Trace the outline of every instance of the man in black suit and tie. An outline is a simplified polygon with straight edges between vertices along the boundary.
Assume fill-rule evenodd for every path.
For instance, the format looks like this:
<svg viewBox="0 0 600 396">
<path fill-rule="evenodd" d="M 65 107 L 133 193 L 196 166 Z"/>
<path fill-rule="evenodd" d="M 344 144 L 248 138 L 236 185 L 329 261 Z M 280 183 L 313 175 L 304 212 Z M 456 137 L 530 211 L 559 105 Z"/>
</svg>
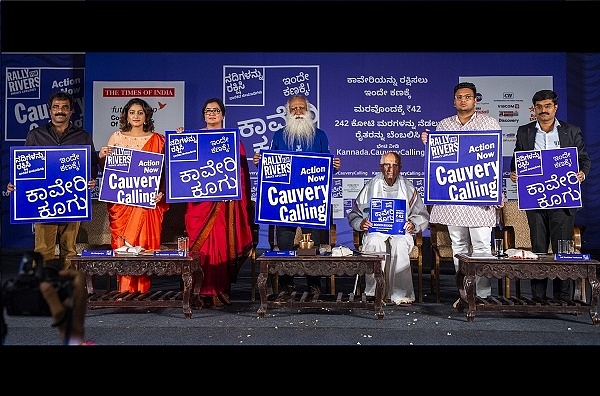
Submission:
<svg viewBox="0 0 600 396">
<path fill-rule="evenodd" d="M 535 93 L 532 99 L 537 120 L 519 127 L 517 131 L 516 142 L 514 152 L 532 150 L 540 150 L 564 147 L 577 147 L 578 154 L 579 171 L 576 176 L 580 183 L 584 181 L 591 168 L 591 160 L 585 148 L 581 129 L 577 126 L 559 120 L 555 117 L 558 106 L 558 96 L 553 90 L 542 90 Z M 532 248 L 534 252 L 547 252 L 551 242 L 553 252 L 557 252 L 558 239 L 573 239 L 574 218 L 575 214 L 580 208 L 558 208 L 554 209 L 535 209 L 526 211 L 530 232 Z M 571 281 L 554 278 L 553 283 L 553 299 L 571 300 Z M 548 279 L 530 279 L 531 290 L 533 299 L 545 299 Z M 510 178 L 513 182 L 517 182 L 517 178 L 514 153 L 510 166 L 511 170 Z"/>
</svg>

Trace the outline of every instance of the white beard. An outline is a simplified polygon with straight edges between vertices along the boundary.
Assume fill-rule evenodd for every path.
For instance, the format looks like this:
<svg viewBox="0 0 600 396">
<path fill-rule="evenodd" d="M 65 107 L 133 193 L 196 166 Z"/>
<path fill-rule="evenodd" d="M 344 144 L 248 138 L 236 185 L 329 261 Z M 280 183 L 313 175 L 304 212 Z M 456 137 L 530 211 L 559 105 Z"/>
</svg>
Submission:
<svg viewBox="0 0 600 396">
<path fill-rule="evenodd" d="M 288 147 L 292 150 L 297 150 L 293 144 L 309 147 L 313 145 L 316 129 L 310 116 L 304 115 L 297 119 L 296 116 L 286 116 L 286 126 L 284 130 L 284 139 Z"/>
</svg>

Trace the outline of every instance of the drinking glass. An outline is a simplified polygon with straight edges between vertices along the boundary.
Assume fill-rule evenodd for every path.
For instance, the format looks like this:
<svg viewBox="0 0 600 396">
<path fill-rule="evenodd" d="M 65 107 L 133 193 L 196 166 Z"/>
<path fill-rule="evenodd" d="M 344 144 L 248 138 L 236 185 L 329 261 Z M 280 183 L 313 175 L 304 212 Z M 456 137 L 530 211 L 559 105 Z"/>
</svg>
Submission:
<svg viewBox="0 0 600 396">
<path fill-rule="evenodd" d="M 573 253 L 573 241 L 571 240 L 559 240 L 558 243 L 558 253 L 561 254 L 568 254 Z"/>
<path fill-rule="evenodd" d="M 499 257 L 503 256 L 504 252 L 504 244 L 503 239 L 494 239 L 494 244 L 495 254 L 498 258 Z"/>
<path fill-rule="evenodd" d="M 187 236 L 181 236 L 183 237 L 178 237 L 177 241 L 177 245 L 178 251 L 183 251 L 185 256 L 187 256 L 189 245 L 188 247 L 189 239 Z"/>
</svg>

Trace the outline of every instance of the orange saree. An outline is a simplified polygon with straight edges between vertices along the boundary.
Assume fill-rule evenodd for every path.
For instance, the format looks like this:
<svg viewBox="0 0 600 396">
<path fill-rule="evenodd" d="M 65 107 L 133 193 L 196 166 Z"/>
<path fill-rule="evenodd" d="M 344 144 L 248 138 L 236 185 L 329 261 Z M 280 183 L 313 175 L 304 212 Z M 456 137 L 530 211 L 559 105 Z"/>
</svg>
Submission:
<svg viewBox="0 0 600 396">
<path fill-rule="evenodd" d="M 188 202 L 186 207 L 185 224 L 190 241 L 190 250 L 200 252 L 201 267 L 204 273 L 204 277 L 199 294 L 216 296 L 230 291 L 231 284 L 236 282 L 239 270 L 252 246 L 252 232 L 250 222 L 250 216 L 255 216 L 250 211 L 251 193 L 248 163 L 243 145 L 240 141 L 240 157 L 241 169 L 240 174 L 241 200 L 222 201 Z"/>
<path fill-rule="evenodd" d="M 153 209 L 109 202 L 107 205 L 109 216 L 111 236 L 111 244 L 113 249 L 117 249 L 117 236 L 125 236 L 125 240 L 133 246 L 139 246 L 145 249 L 160 249 L 161 241 L 162 224 L 164 213 L 170 206 L 165 200 L 160 200 Z M 135 276 L 125 275 L 117 275 L 120 292 L 134 292 L 138 291 L 144 293 L 150 289 L 151 279 L 148 275 Z M 166 139 L 164 135 L 154 133 L 142 148 L 142 150 L 151 152 L 164 153 Z"/>
</svg>

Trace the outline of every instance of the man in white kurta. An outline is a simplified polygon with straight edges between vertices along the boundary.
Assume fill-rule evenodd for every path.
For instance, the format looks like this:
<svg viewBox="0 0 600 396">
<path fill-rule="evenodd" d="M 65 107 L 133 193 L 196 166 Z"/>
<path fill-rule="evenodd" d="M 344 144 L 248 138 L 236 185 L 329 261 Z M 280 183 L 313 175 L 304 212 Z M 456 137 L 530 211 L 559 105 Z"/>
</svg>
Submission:
<svg viewBox="0 0 600 396">
<path fill-rule="evenodd" d="M 430 222 L 447 225 L 452 244 L 452 251 L 453 255 L 469 253 L 469 245 L 471 245 L 473 253 L 482 254 L 491 254 L 491 237 L 493 228 L 498 222 L 498 216 L 497 209 L 502 206 L 489 205 L 491 206 L 471 205 L 437 204 L 432 206 Z M 457 110 L 457 114 L 443 119 L 437 124 L 436 131 L 469 131 L 502 130 L 497 120 L 489 115 L 476 113 L 476 88 L 474 84 L 469 82 L 461 82 L 454 87 L 454 106 Z M 475 285 L 477 296 L 484 298 L 491 294 L 491 283 L 489 278 L 476 276 Z M 427 142 L 427 133 L 423 131 L 422 136 L 423 143 Z M 458 271 L 458 259 L 454 257 L 455 270 Z"/>
<path fill-rule="evenodd" d="M 413 185 L 411 181 L 400 175 L 402 163 L 400 155 L 393 152 L 382 154 L 380 162 L 381 173 L 375 176 L 363 186 L 356 199 L 352 209 L 347 216 L 349 224 L 354 230 L 365 231 L 362 242 L 364 252 L 388 252 L 388 243 L 390 248 L 383 268 L 385 279 L 384 301 L 388 300 L 397 305 L 409 305 L 413 303 L 415 298 L 409 254 L 414 245 L 414 234 L 427 229 L 429 224 L 429 214 L 418 192 Z M 379 232 L 367 232 L 372 225 L 370 218 L 370 204 L 371 198 L 390 198 L 406 200 L 406 221 L 404 226 L 405 234 L 396 235 Z M 375 296 L 375 280 L 373 274 L 366 274 L 365 279 L 366 284 L 365 291 L 366 296 Z"/>
</svg>

